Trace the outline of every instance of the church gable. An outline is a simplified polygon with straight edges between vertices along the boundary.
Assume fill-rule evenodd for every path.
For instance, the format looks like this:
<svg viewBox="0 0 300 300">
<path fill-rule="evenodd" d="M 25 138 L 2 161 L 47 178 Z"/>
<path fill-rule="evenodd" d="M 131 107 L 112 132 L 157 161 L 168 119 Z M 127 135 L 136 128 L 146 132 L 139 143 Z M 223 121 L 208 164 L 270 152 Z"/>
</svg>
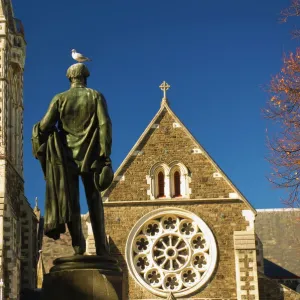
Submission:
<svg viewBox="0 0 300 300">
<path fill-rule="evenodd" d="M 112 184 L 104 194 L 104 200 L 109 201 L 141 201 L 178 198 L 185 199 L 211 199 L 215 198 L 222 199 L 226 198 L 241 199 L 247 202 L 222 171 L 193 137 L 179 119 L 175 115 L 166 102 L 163 102 L 160 109 L 140 138 L 129 153 L 119 168 L 116 172 L 114 180 Z"/>
</svg>

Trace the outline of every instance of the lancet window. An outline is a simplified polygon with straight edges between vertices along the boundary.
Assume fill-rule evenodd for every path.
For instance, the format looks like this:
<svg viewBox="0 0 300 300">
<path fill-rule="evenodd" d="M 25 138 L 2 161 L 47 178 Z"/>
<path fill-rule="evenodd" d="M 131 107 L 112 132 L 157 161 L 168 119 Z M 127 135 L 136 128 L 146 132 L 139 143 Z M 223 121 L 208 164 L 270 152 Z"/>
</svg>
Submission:
<svg viewBox="0 0 300 300">
<path fill-rule="evenodd" d="M 180 187 L 180 175 L 179 171 L 175 171 L 173 176 L 174 192 L 174 197 L 179 197 L 181 196 Z"/>
<path fill-rule="evenodd" d="M 150 195 L 151 199 L 166 198 L 188 198 L 190 193 L 189 185 L 190 179 L 189 175 L 188 170 L 185 165 L 179 162 L 174 162 L 169 165 L 162 163 L 157 163 L 151 168 L 149 177 L 150 181 L 148 182 L 150 185 Z"/>
<path fill-rule="evenodd" d="M 163 171 L 160 171 L 157 176 L 158 184 L 158 195 L 156 196 L 160 197 L 164 197 L 165 195 L 164 187 L 165 185 L 164 180 L 165 182 L 165 177 Z"/>
</svg>

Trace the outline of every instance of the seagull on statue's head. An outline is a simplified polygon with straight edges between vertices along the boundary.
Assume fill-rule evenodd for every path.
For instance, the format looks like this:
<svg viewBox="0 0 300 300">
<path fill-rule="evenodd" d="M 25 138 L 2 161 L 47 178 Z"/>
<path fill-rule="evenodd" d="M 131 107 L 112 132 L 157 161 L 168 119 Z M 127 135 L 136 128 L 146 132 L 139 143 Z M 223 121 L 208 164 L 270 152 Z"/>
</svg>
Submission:
<svg viewBox="0 0 300 300">
<path fill-rule="evenodd" d="M 73 49 L 72 50 L 72 58 L 78 62 L 81 62 L 90 61 L 92 60 L 88 58 L 81 54 L 75 51 L 77 50 Z"/>
</svg>

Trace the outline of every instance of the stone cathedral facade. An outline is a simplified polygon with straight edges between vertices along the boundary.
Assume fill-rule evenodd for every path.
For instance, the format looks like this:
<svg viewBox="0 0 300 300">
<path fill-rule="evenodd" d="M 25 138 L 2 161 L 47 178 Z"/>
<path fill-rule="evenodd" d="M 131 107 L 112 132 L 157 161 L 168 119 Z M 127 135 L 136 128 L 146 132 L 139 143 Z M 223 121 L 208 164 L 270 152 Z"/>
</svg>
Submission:
<svg viewBox="0 0 300 300">
<path fill-rule="evenodd" d="M 299 249 L 293 245 L 300 240 L 300 232 L 293 221 L 300 219 L 300 210 L 255 210 L 212 158 L 192 135 L 172 110 L 166 98 L 166 92 L 169 87 L 165 82 L 160 86 L 164 93 L 160 108 L 116 172 L 113 183 L 103 194 L 109 252 L 119 260 L 123 273 L 122 283 L 118 282 L 116 288 L 122 300 L 184 299 L 239 300 L 299 300 L 300 278 Z M 44 273 L 48 272 L 55 258 L 73 254 L 69 233 L 61 235 L 61 239 L 56 241 L 42 236 L 43 219 L 37 207 L 32 210 L 24 194 L 23 161 L 23 76 L 26 45 L 23 26 L 14 16 L 11 0 L 0 0 L 0 299 L 19 300 L 23 292 L 41 287 Z M 87 244 L 87 255 L 95 253 L 94 240 L 88 213 L 82 216 L 83 233 Z M 42 249 L 37 270 L 37 252 Z M 33 299 L 26 296 L 22 299 Z"/>
<path fill-rule="evenodd" d="M 278 210 L 275 216 L 272 210 L 256 211 L 211 157 L 192 135 L 172 110 L 166 98 L 166 90 L 169 86 L 164 82 L 160 87 L 165 91 L 159 110 L 117 170 L 112 184 L 103 194 L 106 229 L 110 253 L 117 258 L 123 271 L 123 282 L 117 288 L 122 300 L 186 299 L 237 300 L 300 300 L 300 294 L 296 291 L 299 287 L 300 266 L 297 262 L 297 240 L 300 241 L 300 233 L 295 226 L 295 222 L 300 216 L 300 211 Z M 67 232 L 57 242 L 45 237 L 42 244 L 44 265 L 47 273 L 54 259 L 63 255 L 71 255 L 70 237 Z M 89 215 L 82 215 L 83 231 L 87 245 L 87 254 L 95 254 L 95 250 Z M 286 240 L 290 241 L 287 254 Z M 291 272 L 282 273 L 283 267 Z M 281 253 L 285 253 L 283 262 Z M 266 251 L 264 255 L 264 244 Z"/>
<path fill-rule="evenodd" d="M 122 299 L 157 299 L 161 298 L 176 299 L 245 299 L 249 300 L 268 299 L 300 299 L 300 294 L 271 280 L 264 275 L 263 247 L 256 233 L 255 222 L 257 212 L 211 157 L 192 135 L 171 109 L 166 98 L 165 91 L 169 86 L 164 82 L 161 87 L 164 91 L 164 97 L 159 110 L 116 172 L 114 181 L 103 195 L 107 232 L 109 236 L 111 253 L 118 258 L 124 271 Z"/>
<path fill-rule="evenodd" d="M 26 45 L 22 23 L 14 17 L 11 0 L 0 0 L 0 293 L 1 299 L 19 299 L 21 289 L 34 288 L 36 284 L 36 232 L 37 220 L 24 194 L 23 161 L 23 77 Z"/>
</svg>

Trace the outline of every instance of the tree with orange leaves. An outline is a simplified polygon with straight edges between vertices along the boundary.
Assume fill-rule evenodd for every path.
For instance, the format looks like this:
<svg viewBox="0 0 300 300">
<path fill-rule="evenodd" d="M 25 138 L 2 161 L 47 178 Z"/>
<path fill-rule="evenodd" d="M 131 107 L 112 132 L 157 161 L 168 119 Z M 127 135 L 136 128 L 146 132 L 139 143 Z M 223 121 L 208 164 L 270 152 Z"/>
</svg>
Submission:
<svg viewBox="0 0 300 300">
<path fill-rule="evenodd" d="M 270 97 L 264 112 L 266 117 L 277 123 L 280 127 L 280 132 L 273 138 L 268 140 L 270 149 L 270 155 L 268 159 L 274 169 L 269 178 L 269 180 L 277 187 L 286 189 L 290 192 L 288 198 L 284 200 L 285 204 L 291 207 L 300 207 L 300 48 L 297 48 L 296 52 L 284 57 L 283 66 L 280 72 L 275 76 L 271 80 L 268 90 Z M 280 21 L 285 22 L 291 17 L 296 16 L 300 16 L 300 0 L 292 0 L 290 6 L 282 11 Z M 292 38 L 300 37 L 300 31 L 296 29 L 292 31 Z"/>
<path fill-rule="evenodd" d="M 277 122 L 280 126 L 281 130 L 279 134 L 271 140 L 269 140 L 270 154 L 269 160 L 273 168 L 273 172 L 269 178 L 277 187 L 284 188 L 289 190 L 289 197 L 284 202 L 289 206 L 300 206 L 300 48 L 298 48 L 295 53 L 291 53 L 289 56 L 284 58 L 284 64 L 279 74 L 272 78 L 271 82 L 268 89 L 270 96 L 267 107 L 264 111 L 266 117 Z"/>
</svg>

